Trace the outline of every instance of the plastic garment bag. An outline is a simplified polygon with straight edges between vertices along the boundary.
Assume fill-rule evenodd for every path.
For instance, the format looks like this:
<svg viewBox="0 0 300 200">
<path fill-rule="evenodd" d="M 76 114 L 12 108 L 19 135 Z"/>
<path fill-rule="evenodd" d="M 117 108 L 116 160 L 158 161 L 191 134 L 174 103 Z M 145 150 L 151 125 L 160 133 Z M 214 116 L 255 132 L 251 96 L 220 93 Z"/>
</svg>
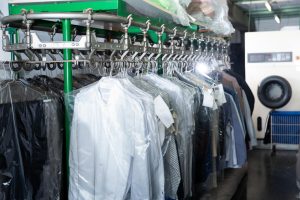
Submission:
<svg viewBox="0 0 300 200">
<path fill-rule="evenodd" d="M 164 189 L 165 197 L 167 198 L 176 199 L 177 195 L 178 188 L 181 180 L 181 177 L 177 150 L 176 145 L 174 130 L 175 130 L 174 125 L 168 128 L 159 120 L 158 124 L 162 153 L 164 161 L 163 166 L 164 164 L 164 180 L 165 178 Z M 168 94 L 164 91 L 158 88 L 151 85 L 139 78 L 131 78 L 130 80 L 134 85 L 138 87 L 144 91 L 152 95 L 153 98 L 158 98 L 156 97 L 161 96 L 163 100 L 166 104 L 173 115 L 174 115 L 174 111 L 171 106 Z"/>
<path fill-rule="evenodd" d="M 192 0 L 187 9 L 187 11 L 190 15 L 196 19 L 196 21 L 203 25 L 217 34 L 228 35 L 232 34 L 234 31 L 234 29 L 231 23 L 228 18 L 228 8 L 227 1 L 225 0 Z"/>
<path fill-rule="evenodd" d="M 193 136 L 193 171 L 192 169 L 193 175 L 193 196 L 197 197 L 201 196 L 201 193 L 211 187 L 210 180 L 208 178 L 212 171 L 212 162 L 211 139 L 212 141 L 210 122 L 212 121 L 211 112 L 209 108 L 202 106 L 203 97 L 202 90 L 203 87 L 209 85 L 202 85 L 206 82 L 194 74 L 186 73 L 182 74 L 176 71 L 176 76 L 181 80 L 192 85 L 196 88 L 197 93 L 195 115 L 195 132 Z"/>
<path fill-rule="evenodd" d="M 153 114 L 153 105 L 152 98 L 133 87 L 128 81 L 115 78 L 103 78 L 98 82 L 86 87 L 69 95 L 69 99 L 74 100 L 69 102 L 70 109 L 73 110 L 72 119 L 70 154 L 70 174 L 69 199 L 164 199 L 163 187 L 164 188 L 162 157 L 160 151 L 160 144 L 158 140 L 156 120 Z"/>
<path fill-rule="evenodd" d="M 3 81 L 0 86 L 0 154 L 0 199 L 6 200 L 17 199 L 63 199 L 62 192 L 62 183 L 63 179 L 62 166 L 62 159 L 63 129 L 61 116 L 62 108 L 58 98 L 39 89 L 29 86 L 25 81 Z"/>
<path fill-rule="evenodd" d="M 164 199 L 164 172 L 163 159 L 161 149 L 161 144 L 159 136 L 158 126 L 158 122 L 155 113 L 154 104 L 154 100 L 152 96 L 145 92 L 141 90 L 131 83 L 127 78 L 122 78 L 124 79 L 120 79 L 121 84 L 126 88 L 129 94 L 134 94 L 133 98 L 137 96 L 144 106 L 145 111 L 144 112 L 145 121 L 146 127 L 146 137 L 150 139 L 149 146 L 149 157 L 150 175 L 149 179 L 151 183 L 151 194 L 150 199 Z M 136 178 L 132 177 L 132 181 L 137 180 L 136 184 L 131 185 L 140 185 L 140 182 L 145 182 L 139 179 L 143 178 L 141 176 Z M 131 188 L 131 196 L 132 195 L 140 188 Z M 137 167 L 132 169 L 133 171 L 133 175 L 140 174 L 135 172 L 140 169 Z"/>
<path fill-rule="evenodd" d="M 145 80 L 150 84 L 154 85 L 168 92 L 170 98 L 170 102 L 172 107 L 176 112 L 175 122 L 176 130 L 176 140 L 178 147 L 179 160 L 183 182 L 184 196 L 187 197 L 192 195 L 191 186 L 192 188 L 191 171 L 190 165 L 192 153 L 190 151 L 189 140 L 191 132 L 189 132 L 190 128 L 189 128 L 187 120 L 190 119 L 189 114 L 187 111 L 186 107 L 188 107 L 187 102 L 185 101 L 183 92 L 181 88 L 175 84 L 168 80 L 160 77 L 154 74 L 151 74 L 141 77 Z"/>
</svg>

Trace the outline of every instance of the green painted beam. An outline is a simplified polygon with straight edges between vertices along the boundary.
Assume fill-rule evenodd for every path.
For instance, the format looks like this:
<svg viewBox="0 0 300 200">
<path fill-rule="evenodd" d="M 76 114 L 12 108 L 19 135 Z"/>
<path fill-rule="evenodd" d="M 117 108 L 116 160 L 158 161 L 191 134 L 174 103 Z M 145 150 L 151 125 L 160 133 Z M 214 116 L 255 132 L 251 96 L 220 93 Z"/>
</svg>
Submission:
<svg viewBox="0 0 300 200">
<path fill-rule="evenodd" d="M 87 8 L 91 8 L 95 11 L 105 11 L 116 10 L 118 9 L 119 1 L 117 0 L 98 0 L 94 1 L 89 1 L 67 2 L 59 2 L 43 3 L 39 3 L 17 4 L 10 4 L 9 7 L 9 11 L 10 15 L 16 14 L 20 14 L 22 9 L 29 10 L 27 11 L 31 10 L 36 13 L 45 12 L 81 12 Z"/>
<path fill-rule="evenodd" d="M 102 12 L 107 11 L 116 13 L 119 16 L 127 17 L 130 13 L 127 11 L 127 7 L 126 3 L 122 0 L 95 0 L 93 1 L 90 0 L 86 1 L 67 2 L 35 3 L 13 4 L 9 4 L 9 9 L 10 15 L 16 14 L 20 14 L 23 9 L 29 11 L 33 11 L 34 13 L 49 12 L 81 12 L 88 8 L 92 8 L 94 12 L 98 12 L 98 11 Z M 137 15 L 133 15 L 133 20 L 140 22 L 146 22 L 149 18 L 152 25 L 160 26 L 164 23 L 167 28 L 172 29 L 176 26 L 178 27 L 178 31 L 182 31 L 186 29 L 193 31 L 197 31 L 200 27 L 196 25 L 192 25 L 189 27 L 184 27 L 168 21 L 164 20 L 160 18 L 151 18 Z M 132 26 L 129 30 L 129 33 L 137 34 L 141 33 L 140 29 Z M 151 37 L 154 42 L 156 42 L 156 35 L 151 34 Z"/>
</svg>

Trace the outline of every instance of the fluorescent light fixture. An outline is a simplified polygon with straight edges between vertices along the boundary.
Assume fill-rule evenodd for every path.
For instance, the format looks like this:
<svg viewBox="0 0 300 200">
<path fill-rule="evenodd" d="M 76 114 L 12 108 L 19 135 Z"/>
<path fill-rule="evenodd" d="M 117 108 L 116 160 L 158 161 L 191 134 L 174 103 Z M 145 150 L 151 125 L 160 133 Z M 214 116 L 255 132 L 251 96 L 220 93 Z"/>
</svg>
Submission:
<svg viewBox="0 0 300 200">
<path fill-rule="evenodd" d="M 279 24 L 281 23 L 281 21 L 279 17 L 277 17 L 279 16 L 275 14 L 274 17 L 275 21 Z"/>
<path fill-rule="evenodd" d="M 269 1 L 266 1 L 265 4 L 265 6 L 270 13 L 272 11 L 272 7 Z"/>
</svg>

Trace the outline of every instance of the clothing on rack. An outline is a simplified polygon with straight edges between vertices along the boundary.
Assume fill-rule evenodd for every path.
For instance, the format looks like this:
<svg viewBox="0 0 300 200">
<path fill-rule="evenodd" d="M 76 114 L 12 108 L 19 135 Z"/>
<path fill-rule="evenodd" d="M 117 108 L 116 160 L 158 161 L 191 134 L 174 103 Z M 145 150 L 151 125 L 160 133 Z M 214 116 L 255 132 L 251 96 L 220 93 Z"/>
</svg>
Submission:
<svg viewBox="0 0 300 200">
<path fill-rule="evenodd" d="M 64 198 L 64 179 L 63 128 L 64 117 L 63 102 L 68 106 L 72 120 L 69 163 L 70 169 L 69 189 L 68 193 L 69 199 L 177 199 L 200 198 L 205 191 L 217 187 L 220 173 L 226 168 L 242 167 L 246 162 L 247 158 L 245 138 L 248 134 L 252 145 L 255 145 L 253 123 L 251 119 L 251 111 L 247 96 L 234 77 L 219 71 L 206 76 L 192 72 L 179 72 L 175 69 L 173 76 L 165 75 L 161 76 L 151 73 L 131 77 L 122 73 L 112 77 L 100 77 L 89 74 L 78 74 L 73 77 L 74 87 L 78 89 L 64 97 L 62 76 L 51 78 L 42 74 L 26 80 L 2 81 L 0 93 L 1 100 L 0 109 L 4 109 L 2 118 L 7 116 L 7 121 L 3 120 L 0 127 L 11 126 L 6 130 L 14 130 L 14 134 L 7 134 L 6 140 L 0 141 L 0 157 L 5 157 L 8 167 L 0 173 L 8 179 L 12 177 L 24 182 L 23 186 L 11 182 L 1 194 L 5 199 L 18 198 L 40 199 L 45 197 L 51 199 L 55 196 L 59 199 Z M 39 154 L 38 164 L 29 163 L 28 157 L 15 147 L 23 148 L 23 128 L 27 135 L 34 135 L 32 144 L 40 143 L 37 147 L 44 150 L 35 152 L 36 146 L 26 147 L 26 150 Z M 9 140 L 14 142 L 15 157 L 9 160 L 6 151 Z M 36 174 L 33 179 L 27 172 L 27 166 L 31 166 Z M 24 164 L 18 166 L 19 173 L 13 173 L 13 162 Z M 223 82 L 224 98 L 220 99 L 222 92 L 216 89 Z M 16 197 L 9 195 L 16 190 L 20 191 Z M 14 84 L 21 88 L 10 91 Z M 43 137 L 34 134 L 43 133 Z M 22 113 L 29 113 L 23 118 Z M 60 154 L 52 149 L 59 150 Z"/>
<path fill-rule="evenodd" d="M 161 76 L 152 73 L 135 77 L 130 77 L 123 74 L 112 77 L 105 77 L 96 83 L 89 85 L 70 94 L 70 98 L 74 98 L 74 103 L 67 106 L 73 107 L 70 155 L 70 177 L 69 198 L 74 199 L 88 198 L 103 199 L 184 199 L 192 197 L 200 197 L 207 190 L 217 186 L 218 174 L 225 168 L 234 168 L 241 167 L 245 164 L 247 159 L 245 139 L 246 131 L 246 120 L 250 115 L 248 102 L 244 101 L 245 95 L 234 78 L 227 74 L 224 87 L 225 91 L 223 102 L 218 102 L 209 91 L 213 93 L 216 85 L 199 75 L 190 72 L 178 73 L 177 77 Z M 204 106 L 207 93 L 212 96 L 213 102 L 211 107 Z M 157 107 L 164 108 L 160 103 L 164 104 L 165 112 L 170 114 L 162 117 L 157 111 Z M 235 92 L 239 88 L 239 93 Z"/>
<path fill-rule="evenodd" d="M 242 76 L 237 73 L 236 73 L 232 70 L 227 69 L 223 71 L 225 72 L 234 77 L 235 77 L 238 82 L 238 83 L 243 90 L 245 91 L 247 98 L 248 103 L 250 107 L 251 112 L 251 116 L 252 114 L 254 109 L 255 99 L 255 98 L 249 86 L 246 82 Z"/>
<path fill-rule="evenodd" d="M 159 135 L 157 133 L 158 129 L 154 113 L 154 107 L 153 98 L 139 91 L 135 88 L 128 89 L 123 85 L 130 87 L 129 82 L 125 81 L 121 83 L 121 80 L 112 78 L 102 78 L 99 82 L 80 91 L 76 96 L 74 102 L 74 111 L 72 123 L 70 155 L 70 181 L 69 198 L 74 199 L 90 198 L 103 199 L 123 199 L 127 197 L 131 199 L 162 199 L 164 196 L 164 176 L 162 155 L 160 149 Z M 155 171 L 157 176 L 151 176 Z"/>
<path fill-rule="evenodd" d="M 4 80 L 0 82 L 0 125 L 1 132 L 0 143 L 0 175 L 1 179 L 0 196 L 0 200 L 21 199 L 65 199 L 67 195 L 66 191 L 65 154 L 63 149 L 64 145 L 64 122 L 63 83 L 60 79 L 52 78 L 44 75 L 40 75 L 29 79 L 9 80 Z M 99 79 L 97 78 L 89 78 L 89 84 Z M 88 75 L 80 75 L 79 79 L 86 76 L 91 77 Z"/>
<path fill-rule="evenodd" d="M 0 198 L 5 200 L 14 199 L 59 199 L 63 198 L 62 193 L 64 169 L 63 168 L 63 138 L 64 132 L 63 125 L 62 104 L 57 96 L 42 90 L 29 84 L 22 79 L 17 81 L 5 81 L 1 83 L 0 90 L 0 125 L 1 129 L 0 148 L 1 165 L 0 169 L 1 183 Z"/>
</svg>

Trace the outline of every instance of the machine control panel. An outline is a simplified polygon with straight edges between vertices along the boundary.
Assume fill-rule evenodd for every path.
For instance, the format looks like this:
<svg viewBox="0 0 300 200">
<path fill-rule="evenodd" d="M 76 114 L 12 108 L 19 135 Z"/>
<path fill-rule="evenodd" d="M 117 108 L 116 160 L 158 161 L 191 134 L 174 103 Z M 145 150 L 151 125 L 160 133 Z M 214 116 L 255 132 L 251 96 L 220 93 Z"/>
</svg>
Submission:
<svg viewBox="0 0 300 200">
<path fill-rule="evenodd" d="M 293 60 L 293 53 L 291 52 L 274 52 L 270 53 L 249 53 L 248 56 L 248 63 L 261 63 L 278 62 L 292 62 Z"/>
</svg>

